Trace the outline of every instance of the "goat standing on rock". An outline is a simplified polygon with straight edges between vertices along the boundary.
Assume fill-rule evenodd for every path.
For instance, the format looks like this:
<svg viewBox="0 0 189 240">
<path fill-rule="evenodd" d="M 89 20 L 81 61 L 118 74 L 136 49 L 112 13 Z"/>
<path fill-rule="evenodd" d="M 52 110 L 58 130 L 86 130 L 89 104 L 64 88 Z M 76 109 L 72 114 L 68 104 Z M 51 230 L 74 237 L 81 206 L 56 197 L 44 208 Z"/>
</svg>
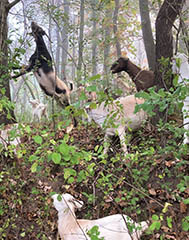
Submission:
<svg viewBox="0 0 189 240">
<path fill-rule="evenodd" d="M 148 227 L 148 223 L 144 221 L 140 223 L 136 223 L 129 218 L 128 216 L 120 214 L 113 215 L 98 219 L 94 220 L 81 219 L 77 219 L 75 213 L 75 209 L 79 209 L 83 206 L 83 202 L 76 199 L 70 194 L 67 193 L 60 196 L 56 194 L 52 196 L 54 202 L 54 206 L 58 212 L 58 229 L 60 236 L 62 240 L 90 240 L 87 233 L 92 227 L 97 226 L 100 233 L 100 237 L 104 237 L 104 240 L 137 240 Z M 128 227 L 129 225 L 129 229 L 133 229 L 132 233 L 129 233 Z"/>
<path fill-rule="evenodd" d="M 46 35 L 45 31 L 34 22 L 32 22 L 31 26 L 32 30 L 32 34 L 35 39 L 36 43 L 36 49 L 34 53 L 30 58 L 29 61 L 29 65 L 24 67 L 25 68 L 20 68 L 22 69 L 20 73 L 12 77 L 12 78 L 16 78 L 29 72 L 33 70 L 36 78 L 41 88 L 45 93 L 47 95 L 55 98 L 61 106 L 66 106 L 70 105 L 70 91 L 73 89 L 69 89 L 65 83 L 61 80 L 59 79 L 54 70 L 52 64 L 52 59 L 48 51 L 45 43 L 42 36 Z M 74 125 L 76 125 L 76 122 L 74 118 Z"/>
<path fill-rule="evenodd" d="M 130 61 L 129 58 L 120 57 L 117 61 L 112 64 L 111 68 L 112 74 L 119 73 L 122 71 L 123 71 L 127 72 L 130 77 L 135 84 L 136 86 L 137 91 L 138 91 L 142 90 L 147 91 L 147 89 L 154 86 L 154 75 L 153 71 L 143 70 Z"/>
</svg>

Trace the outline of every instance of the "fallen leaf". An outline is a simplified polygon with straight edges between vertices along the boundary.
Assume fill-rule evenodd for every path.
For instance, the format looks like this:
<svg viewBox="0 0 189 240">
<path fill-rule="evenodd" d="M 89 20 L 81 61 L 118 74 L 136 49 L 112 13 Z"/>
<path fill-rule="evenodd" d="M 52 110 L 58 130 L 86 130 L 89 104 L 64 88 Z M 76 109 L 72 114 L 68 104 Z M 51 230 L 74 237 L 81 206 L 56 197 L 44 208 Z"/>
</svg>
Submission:
<svg viewBox="0 0 189 240">
<path fill-rule="evenodd" d="M 168 239 L 177 240 L 174 236 L 170 235 L 166 235 L 166 238 L 164 239 Z"/>
<path fill-rule="evenodd" d="M 182 202 L 180 202 L 180 211 L 181 213 L 185 213 L 187 209 L 187 206 Z"/>
<path fill-rule="evenodd" d="M 150 190 L 149 188 L 149 193 L 154 196 L 156 196 L 157 193 L 156 193 L 155 189 L 151 188 Z"/>
</svg>

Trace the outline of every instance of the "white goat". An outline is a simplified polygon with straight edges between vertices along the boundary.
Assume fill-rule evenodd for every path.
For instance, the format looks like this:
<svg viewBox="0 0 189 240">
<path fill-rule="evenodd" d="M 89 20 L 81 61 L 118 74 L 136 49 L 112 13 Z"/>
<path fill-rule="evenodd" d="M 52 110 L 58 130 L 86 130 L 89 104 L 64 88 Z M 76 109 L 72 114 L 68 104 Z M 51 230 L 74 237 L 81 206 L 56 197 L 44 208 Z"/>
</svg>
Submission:
<svg viewBox="0 0 189 240">
<path fill-rule="evenodd" d="M 123 96 L 125 96 L 133 94 L 137 92 L 136 88 L 134 85 L 133 87 L 131 83 L 128 84 L 126 81 L 123 80 L 123 76 L 118 76 L 115 80 L 117 84 L 117 87 L 122 90 L 123 94 Z"/>
<path fill-rule="evenodd" d="M 13 151 L 14 151 L 14 152 L 16 156 L 16 150 L 17 146 L 21 143 L 21 139 L 19 135 L 21 134 L 19 127 L 19 124 L 15 123 L 17 124 L 9 124 L 3 127 L 4 128 L 0 130 L 0 145 L 1 143 L 6 150 L 7 150 L 9 145 L 14 145 L 15 147 Z"/>
<path fill-rule="evenodd" d="M 37 100 L 34 99 L 29 101 L 31 103 L 32 107 L 32 123 L 36 118 L 39 122 L 43 116 L 47 118 L 48 119 L 47 109 L 47 105 L 39 102 Z"/>
<path fill-rule="evenodd" d="M 189 65 L 188 58 L 185 54 L 181 53 L 179 53 L 173 58 L 173 62 L 172 69 L 173 73 L 175 73 L 179 75 L 178 82 L 184 85 L 189 86 Z M 183 121 L 184 127 L 186 131 L 189 131 L 189 96 L 186 96 L 186 97 L 183 102 L 183 106 L 182 110 L 183 114 Z M 189 133 L 186 132 L 185 131 L 183 144 L 189 144 Z M 178 62 L 179 59 L 179 64 Z"/>
<path fill-rule="evenodd" d="M 119 214 L 113 215 L 98 219 L 94 220 L 81 219 L 77 219 L 75 213 L 75 209 L 79 209 L 83 206 L 83 202 L 76 199 L 70 194 L 66 193 L 61 195 L 61 201 L 58 200 L 58 194 L 53 195 L 52 197 L 54 201 L 54 206 L 58 212 L 58 229 L 60 236 L 62 240 L 89 240 L 90 238 L 87 233 L 92 227 L 97 226 L 100 233 L 100 237 L 104 237 L 105 240 L 137 240 L 142 234 L 144 230 L 148 228 L 148 224 L 144 221 L 140 223 L 136 223 L 131 220 L 128 216 Z M 133 232 L 130 234 L 127 226 L 134 228 Z"/>
<path fill-rule="evenodd" d="M 134 113 L 136 104 L 141 104 L 145 101 L 142 99 L 137 98 L 133 95 L 128 96 L 124 97 L 114 100 L 111 104 L 104 105 L 106 104 L 103 102 L 101 104 L 97 105 L 96 109 L 91 109 L 87 111 L 89 118 L 89 119 L 93 119 L 96 123 L 102 127 L 107 126 L 106 130 L 105 131 L 105 136 L 104 140 L 108 140 L 109 136 L 115 135 L 117 133 L 119 137 L 121 142 L 122 148 L 125 154 L 127 154 L 127 146 L 125 142 L 126 133 L 124 132 L 127 130 L 136 130 L 141 127 L 142 123 L 147 119 L 147 114 L 142 110 L 136 113 Z M 104 154 L 108 151 L 107 146 L 106 146 L 104 150 Z M 112 120 L 115 126 L 113 128 L 111 124 Z"/>
</svg>

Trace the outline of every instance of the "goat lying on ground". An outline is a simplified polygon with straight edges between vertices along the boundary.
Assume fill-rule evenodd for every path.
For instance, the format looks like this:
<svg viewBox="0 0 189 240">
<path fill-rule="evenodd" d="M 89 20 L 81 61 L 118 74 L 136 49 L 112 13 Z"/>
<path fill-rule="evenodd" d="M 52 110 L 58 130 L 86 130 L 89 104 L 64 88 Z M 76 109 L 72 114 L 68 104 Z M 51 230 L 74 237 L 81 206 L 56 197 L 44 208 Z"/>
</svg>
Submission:
<svg viewBox="0 0 189 240">
<path fill-rule="evenodd" d="M 32 107 L 32 122 L 36 120 L 35 119 L 38 121 L 40 121 L 43 116 L 47 118 L 48 119 L 47 109 L 47 105 L 39 102 L 35 99 L 33 100 L 28 101 L 31 103 Z"/>
<path fill-rule="evenodd" d="M 114 74 L 123 71 L 127 72 L 128 74 L 131 78 L 134 83 L 135 83 L 137 91 L 138 91 L 142 90 L 147 91 L 147 89 L 153 86 L 154 86 L 154 74 L 152 71 L 144 70 L 143 70 L 130 61 L 129 58 L 120 57 L 117 61 L 112 64 L 111 69 L 112 73 Z"/>
<path fill-rule="evenodd" d="M 24 74 L 33 70 L 36 78 L 40 86 L 45 93 L 46 94 L 52 97 L 54 96 L 60 105 L 64 106 L 68 106 L 70 103 L 70 92 L 73 88 L 69 89 L 67 86 L 63 81 L 59 79 L 54 70 L 52 64 L 52 59 L 48 51 L 45 43 L 42 36 L 46 35 L 45 31 L 35 23 L 33 21 L 31 25 L 32 30 L 32 34 L 35 39 L 36 45 L 36 49 L 34 53 L 30 58 L 29 61 L 29 65 L 23 68 L 20 73 L 12 77 L 12 78 L 16 78 Z M 74 125 L 76 125 L 76 122 L 74 118 Z"/>
<path fill-rule="evenodd" d="M 141 127 L 142 123 L 147 119 L 147 114 L 142 110 L 136 113 L 134 113 L 136 104 L 141 104 L 145 101 L 142 99 L 137 98 L 133 95 L 128 96 L 124 97 L 114 100 L 111 104 L 105 104 L 103 101 L 102 103 L 97 105 L 96 109 L 87 109 L 87 114 L 88 112 L 89 119 L 93 119 L 100 127 L 106 127 L 105 132 L 105 136 L 104 141 L 108 140 L 109 136 L 115 135 L 117 132 L 121 142 L 122 148 L 125 154 L 127 153 L 127 146 L 125 142 L 126 138 L 125 140 L 126 135 L 125 131 L 132 130 L 136 130 Z M 106 145 L 104 152 L 105 153 L 106 153 L 108 149 Z M 94 99 L 89 99 L 92 100 Z"/>
<path fill-rule="evenodd" d="M 140 223 L 136 223 L 131 220 L 128 216 L 119 214 L 109 216 L 99 219 L 94 220 L 80 219 L 76 219 L 75 210 L 79 209 L 83 206 L 83 202 L 76 199 L 71 195 L 67 193 L 68 194 L 62 194 L 60 202 L 57 198 L 58 194 L 53 195 L 54 206 L 58 212 L 58 230 L 62 240 L 88 240 L 90 239 L 87 233 L 92 227 L 97 226 L 100 233 L 100 237 L 104 237 L 105 240 L 137 240 L 142 234 L 144 230 L 148 228 L 148 224 L 144 221 Z M 133 232 L 130 234 L 128 230 L 128 226 L 133 229 L 134 228 Z"/>
<path fill-rule="evenodd" d="M 173 59 L 173 63 L 172 68 L 173 73 L 175 73 L 179 75 L 178 82 L 188 87 L 189 82 L 189 66 L 188 59 L 186 55 L 182 53 L 178 53 Z M 183 122 L 185 130 L 189 131 L 189 96 L 185 96 L 187 97 L 183 100 L 183 106 L 182 110 L 183 114 Z M 185 144 L 189 144 L 189 132 L 184 134 L 184 139 L 183 143 Z M 179 60 L 179 64 L 178 62 Z M 188 81 L 186 81 L 187 79 Z"/>
</svg>

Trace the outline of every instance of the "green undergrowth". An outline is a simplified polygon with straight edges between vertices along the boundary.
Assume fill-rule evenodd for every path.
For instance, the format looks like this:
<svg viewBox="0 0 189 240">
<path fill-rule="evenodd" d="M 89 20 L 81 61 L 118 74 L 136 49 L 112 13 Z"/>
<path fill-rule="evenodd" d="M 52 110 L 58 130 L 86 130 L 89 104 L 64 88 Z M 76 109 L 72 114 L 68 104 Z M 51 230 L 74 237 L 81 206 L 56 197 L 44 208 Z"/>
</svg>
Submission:
<svg viewBox="0 0 189 240">
<path fill-rule="evenodd" d="M 170 140 L 164 148 L 164 152 L 161 146 L 161 135 L 157 129 L 150 129 L 146 126 L 139 132 L 132 136 L 128 155 L 124 156 L 120 149 L 120 144 L 112 144 L 108 156 L 104 156 L 102 150 L 103 132 L 94 125 L 80 124 L 68 134 L 63 130 L 58 129 L 54 130 L 49 126 L 40 124 L 36 126 L 26 125 L 24 134 L 28 138 L 23 142 L 16 157 L 7 151 L 1 152 L 0 190 L 0 233 L 1 239 L 51 239 L 55 239 L 57 231 L 57 213 L 53 207 L 50 192 L 64 193 L 68 192 L 84 201 L 85 205 L 84 209 L 76 215 L 80 218 L 92 219 L 118 213 L 124 213 L 136 221 L 150 220 L 150 226 L 148 232 L 143 235 L 142 239 L 166 239 L 170 236 L 176 239 L 187 239 L 188 207 L 188 194 L 189 180 L 187 175 L 188 165 L 187 147 L 180 144 L 182 139 L 172 140 L 173 132 L 166 130 Z"/>
</svg>

